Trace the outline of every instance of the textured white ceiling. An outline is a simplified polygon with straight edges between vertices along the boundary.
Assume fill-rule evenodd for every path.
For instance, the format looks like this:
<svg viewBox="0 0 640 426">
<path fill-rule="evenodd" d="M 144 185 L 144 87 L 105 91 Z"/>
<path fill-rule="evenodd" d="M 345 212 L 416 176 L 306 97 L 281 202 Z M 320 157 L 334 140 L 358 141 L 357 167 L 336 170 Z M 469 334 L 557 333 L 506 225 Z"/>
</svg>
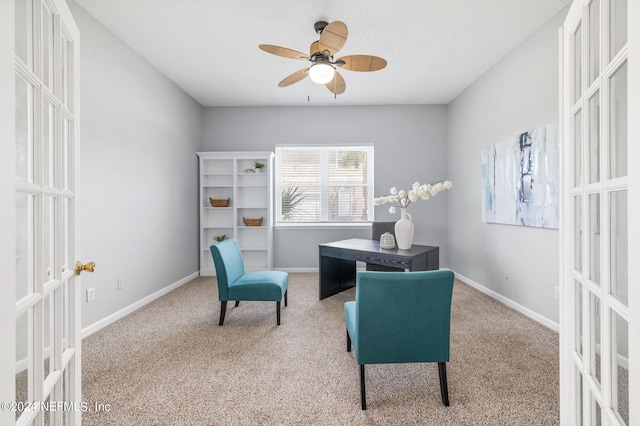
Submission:
<svg viewBox="0 0 640 426">
<path fill-rule="evenodd" d="M 204 106 L 327 105 L 447 104 L 505 55 L 567 4 L 570 0 L 327 0 L 75 0 L 79 5 Z M 347 89 L 336 98 L 323 86 L 318 86 L 306 79 L 292 86 L 280 88 L 276 84 L 287 75 L 307 66 L 308 62 L 274 56 L 260 50 L 258 44 L 273 44 L 305 52 L 317 37 L 312 27 L 318 20 L 346 22 L 349 30 L 348 40 L 336 57 L 354 54 L 369 54 L 384 57 L 389 65 L 378 72 L 364 73 L 341 70 Z"/>
</svg>

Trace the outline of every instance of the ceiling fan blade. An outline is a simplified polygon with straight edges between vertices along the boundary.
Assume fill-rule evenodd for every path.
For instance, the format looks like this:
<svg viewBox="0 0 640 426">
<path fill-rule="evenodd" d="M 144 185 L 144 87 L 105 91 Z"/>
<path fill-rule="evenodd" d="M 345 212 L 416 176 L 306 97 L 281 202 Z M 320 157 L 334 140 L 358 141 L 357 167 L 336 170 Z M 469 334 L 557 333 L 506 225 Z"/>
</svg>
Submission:
<svg viewBox="0 0 640 426">
<path fill-rule="evenodd" d="M 306 77 L 308 73 L 307 73 L 309 68 L 305 68 L 300 70 L 299 70 L 288 76 L 278 83 L 279 88 L 280 87 L 285 87 L 293 84 L 298 82 Z"/>
<path fill-rule="evenodd" d="M 322 52 L 326 50 L 329 52 L 329 56 L 332 56 L 343 47 L 346 42 L 348 35 L 348 30 L 346 24 L 340 21 L 334 21 L 329 24 L 322 30 L 319 41 L 320 45 L 320 51 Z"/>
<path fill-rule="evenodd" d="M 265 44 L 260 44 L 259 48 L 264 51 L 275 55 L 287 58 L 296 59 L 304 59 L 308 60 L 310 59 L 308 55 L 304 53 L 294 50 L 278 46 Z"/>
<path fill-rule="evenodd" d="M 342 76 L 336 71 L 334 74 L 334 78 L 330 82 L 324 85 L 335 95 L 344 93 L 346 89 L 346 84 Z"/>
<path fill-rule="evenodd" d="M 348 69 L 346 70 L 365 72 L 376 71 L 385 68 L 387 64 L 386 60 L 380 57 L 369 55 L 351 55 L 339 58 L 337 61 L 343 60 L 346 63 L 340 67 L 343 69 Z"/>
</svg>

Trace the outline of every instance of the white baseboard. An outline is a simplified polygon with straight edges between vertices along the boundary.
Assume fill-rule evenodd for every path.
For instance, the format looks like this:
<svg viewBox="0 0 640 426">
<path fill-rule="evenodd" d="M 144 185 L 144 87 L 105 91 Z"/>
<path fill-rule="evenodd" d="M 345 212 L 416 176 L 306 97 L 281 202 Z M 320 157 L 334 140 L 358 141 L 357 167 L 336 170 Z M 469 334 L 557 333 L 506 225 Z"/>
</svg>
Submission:
<svg viewBox="0 0 640 426">
<path fill-rule="evenodd" d="M 145 305 L 175 289 L 199 276 L 199 272 L 195 272 L 181 279 L 154 293 L 112 314 L 107 317 L 88 326 L 82 329 L 81 333 L 82 339 L 111 324 L 116 321 L 133 312 Z"/>
<path fill-rule="evenodd" d="M 559 324 L 550 320 L 547 318 L 513 301 L 460 274 L 459 274 L 454 271 L 455 277 L 461 281 L 509 307 L 523 314 L 549 328 L 559 333 Z"/>
</svg>

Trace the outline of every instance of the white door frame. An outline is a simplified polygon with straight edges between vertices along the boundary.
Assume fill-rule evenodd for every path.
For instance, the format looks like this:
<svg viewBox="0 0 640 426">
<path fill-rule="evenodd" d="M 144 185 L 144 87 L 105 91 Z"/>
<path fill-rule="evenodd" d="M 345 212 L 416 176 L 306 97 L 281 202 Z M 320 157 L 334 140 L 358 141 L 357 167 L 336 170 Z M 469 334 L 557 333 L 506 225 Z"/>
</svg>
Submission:
<svg viewBox="0 0 640 426">
<path fill-rule="evenodd" d="M 0 224 L 4 238 L 0 238 L 0 268 L 6 280 L 0 286 L 2 293 L 0 300 L 0 339 L 3 343 L 0 347 L 0 401 L 15 401 L 15 284 L 12 278 L 15 277 L 15 159 L 15 144 L 6 142 L 15 140 L 15 59 L 14 1 L 0 1 L 0 94 L 0 161 Z M 13 424 L 15 417 L 15 412 L 0 410 L 0 424 Z"/>
<path fill-rule="evenodd" d="M 640 196 L 640 167 L 636 167 L 640 161 L 640 26 L 636 24 L 640 21 L 640 2 L 636 0 L 630 0 L 628 6 L 629 22 L 634 24 L 628 26 L 629 36 L 628 48 L 629 54 L 629 94 L 628 99 L 629 117 L 634 118 L 629 120 L 629 129 L 628 158 L 633 167 L 629 167 L 629 188 L 628 192 L 629 226 L 629 257 L 635 261 L 629 263 L 629 301 L 630 319 L 629 328 L 631 335 L 629 346 L 629 363 L 634 367 L 630 369 L 629 385 L 631 392 L 629 397 L 630 401 L 640 401 L 640 338 L 638 333 L 640 329 L 640 266 L 637 261 L 640 256 Z M 640 424 L 640 406 L 631 403 L 630 414 L 630 424 Z"/>
</svg>

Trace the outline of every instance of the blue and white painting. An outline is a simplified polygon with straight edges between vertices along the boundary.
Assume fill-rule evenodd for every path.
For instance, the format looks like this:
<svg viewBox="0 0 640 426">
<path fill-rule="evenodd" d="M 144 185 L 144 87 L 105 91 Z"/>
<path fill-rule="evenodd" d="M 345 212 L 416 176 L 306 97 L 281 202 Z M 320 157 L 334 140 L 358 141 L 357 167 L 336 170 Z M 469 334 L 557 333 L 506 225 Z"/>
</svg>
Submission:
<svg viewBox="0 0 640 426">
<path fill-rule="evenodd" d="M 559 229 L 559 153 L 557 123 L 551 123 L 544 126 L 531 130 L 510 139 L 482 148 L 482 222 Z"/>
</svg>

